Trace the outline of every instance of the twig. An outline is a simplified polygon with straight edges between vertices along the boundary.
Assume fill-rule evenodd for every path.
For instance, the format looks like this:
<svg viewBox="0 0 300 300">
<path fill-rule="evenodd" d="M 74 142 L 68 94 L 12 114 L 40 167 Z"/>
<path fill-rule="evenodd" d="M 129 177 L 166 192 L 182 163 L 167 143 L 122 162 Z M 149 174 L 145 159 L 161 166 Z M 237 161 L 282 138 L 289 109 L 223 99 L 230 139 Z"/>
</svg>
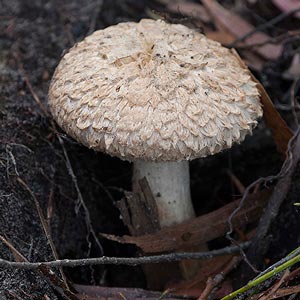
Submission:
<svg viewBox="0 0 300 300">
<path fill-rule="evenodd" d="M 300 80 L 300 78 L 296 78 L 293 82 L 291 88 L 291 93 L 290 98 L 291 96 L 291 101 L 292 115 L 293 115 L 296 126 L 299 127 L 299 122 L 297 114 L 296 109 L 297 104 L 295 94 L 295 90 Z"/>
<path fill-rule="evenodd" d="M 7 239 L 0 235 L 0 241 L 8 247 L 12 253 L 14 257 L 17 262 L 26 261 L 27 261 L 27 260 Z"/>
<path fill-rule="evenodd" d="M 227 169 L 226 172 L 229 177 L 231 181 L 238 191 L 242 194 L 245 192 L 245 187 L 236 175 L 229 169 Z"/>
<path fill-rule="evenodd" d="M 91 233 L 100 251 L 100 255 L 103 255 L 103 249 L 97 236 L 92 226 L 89 211 L 85 203 L 80 189 L 78 185 L 77 178 L 73 170 L 67 151 L 64 145 L 64 142 L 62 138 L 58 135 L 57 136 L 57 137 L 62 148 L 64 155 L 67 169 L 75 187 L 77 194 L 79 205 L 77 208 L 77 212 L 81 207 L 83 207 L 85 215 L 85 219 L 88 233 L 86 237 L 87 243 L 88 243 L 89 251 L 88 253 L 90 253 L 91 247 L 91 242 L 89 238 L 89 234 Z"/>
<path fill-rule="evenodd" d="M 34 153 L 33 149 L 32 151 L 28 146 L 22 144 L 16 143 L 11 143 L 7 144 L 10 146 L 14 146 L 22 148 L 26 150 L 30 153 Z"/>
<path fill-rule="evenodd" d="M 47 240 L 49 244 L 54 257 L 57 261 L 58 257 L 58 254 L 56 250 L 56 248 L 53 241 L 51 237 L 50 230 L 48 226 L 48 224 L 43 215 L 43 213 L 39 203 L 35 195 L 25 181 L 19 177 L 18 176 L 17 180 L 30 195 L 36 207 L 41 224 L 45 234 Z M 62 268 L 58 268 L 65 284 L 66 288 L 68 288 L 67 280 L 63 271 Z"/>
<path fill-rule="evenodd" d="M 111 202 L 112 203 L 116 202 L 115 201 L 115 200 L 112 194 L 104 184 L 97 179 L 93 177 L 90 179 L 94 182 L 98 185 L 99 185 L 99 186 L 107 196 Z"/>
<path fill-rule="evenodd" d="M 213 278 L 209 277 L 205 288 L 198 299 L 196 300 L 204 300 L 208 299 L 213 290 L 222 282 L 223 282 L 227 274 L 237 267 L 241 260 L 241 257 L 235 256 L 230 261 L 222 271 L 222 272 L 214 276 Z"/>
<path fill-rule="evenodd" d="M 277 104 L 275 105 L 276 109 L 284 111 L 291 111 L 295 109 L 296 110 L 300 110 L 300 105 L 296 105 L 293 107 L 289 106 L 291 105 L 281 104 Z"/>
<path fill-rule="evenodd" d="M 53 214 L 53 206 L 54 198 L 53 200 L 54 192 L 54 182 L 52 177 L 51 183 L 50 190 L 48 198 L 47 209 L 46 217 L 48 226 L 51 235 L 51 221 Z"/>
<path fill-rule="evenodd" d="M 220 249 L 207 252 L 189 252 L 166 254 L 150 256 L 145 256 L 136 258 L 114 257 L 108 257 L 104 256 L 96 258 L 78 259 L 72 259 L 74 260 L 67 259 L 39 262 L 14 262 L 2 259 L 0 259 L 0 268 L 12 268 L 27 269 L 27 270 L 39 268 L 41 266 L 56 267 L 76 267 L 80 266 L 101 265 L 122 265 L 135 266 L 145 264 L 178 261 L 186 259 L 197 259 L 201 260 L 229 254 L 232 254 L 240 251 L 240 248 L 247 248 L 251 242 L 245 242 L 238 246 L 233 246 L 227 247 Z"/>
<path fill-rule="evenodd" d="M 18 176 L 19 176 L 19 174 L 15 158 L 11 150 L 11 147 L 8 145 L 6 145 L 6 151 L 13 165 L 15 174 Z M 7 167 L 7 169 L 8 170 L 9 167 Z M 8 171 L 7 171 L 7 175 L 8 175 Z"/>
<path fill-rule="evenodd" d="M 296 277 L 299 278 L 300 272 L 300 267 L 297 268 L 291 271 L 289 275 L 286 279 L 286 282 L 290 281 L 296 278 Z"/>
</svg>

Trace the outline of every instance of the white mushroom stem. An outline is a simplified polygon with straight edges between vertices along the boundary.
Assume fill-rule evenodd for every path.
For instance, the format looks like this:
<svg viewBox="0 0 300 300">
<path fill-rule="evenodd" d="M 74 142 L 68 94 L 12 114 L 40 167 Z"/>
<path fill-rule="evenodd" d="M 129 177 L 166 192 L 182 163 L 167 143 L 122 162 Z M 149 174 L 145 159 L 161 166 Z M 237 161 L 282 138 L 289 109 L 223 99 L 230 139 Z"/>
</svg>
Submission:
<svg viewBox="0 0 300 300">
<path fill-rule="evenodd" d="M 166 227 L 171 225 L 180 223 L 191 218 L 195 217 L 195 215 L 191 200 L 190 191 L 189 161 L 175 162 L 158 162 L 136 161 L 134 162 L 133 181 L 133 191 L 138 192 L 139 190 L 139 180 L 146 177 L 156 202 L 157 208 L 158 208 L 159 222 L 161 227 Z"/>
</svg>

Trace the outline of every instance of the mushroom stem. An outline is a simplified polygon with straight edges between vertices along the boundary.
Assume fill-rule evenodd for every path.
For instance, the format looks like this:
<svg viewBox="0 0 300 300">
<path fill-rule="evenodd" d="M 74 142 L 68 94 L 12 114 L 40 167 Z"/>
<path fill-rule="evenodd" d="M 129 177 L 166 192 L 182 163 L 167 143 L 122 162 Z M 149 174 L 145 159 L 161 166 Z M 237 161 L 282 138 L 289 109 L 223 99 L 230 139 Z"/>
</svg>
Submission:
<svg viewBox="0 0 300 300">
<path fill-rule="evenodd" d="M 160 162 L 136 161 L 134 162 L 133 181 L 133 192 L 139 192 L 139 180 L 146 177 L 156 202 L 158 210 L 159 221 L 160 227 L 166 227 L 171 225 L 180 223 L 188 219 L 195 217 L 195 215 L 191 200 L 190 191 L 189 161 L 175 162 Z"/>
</svg>

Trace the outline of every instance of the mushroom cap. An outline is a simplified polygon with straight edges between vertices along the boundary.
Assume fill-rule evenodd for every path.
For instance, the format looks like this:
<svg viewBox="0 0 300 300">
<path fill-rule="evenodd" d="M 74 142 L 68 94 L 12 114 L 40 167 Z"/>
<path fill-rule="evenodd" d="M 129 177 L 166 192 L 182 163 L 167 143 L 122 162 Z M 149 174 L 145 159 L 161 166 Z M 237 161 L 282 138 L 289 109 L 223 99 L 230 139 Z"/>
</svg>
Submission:
<svg viewBox="0 0 300 300">
<path fill-rule="evenodd" d="M 262 115 L 259 91 L 251 77 L 248 69 L 242 66 L 237 58 L 231 51 L 194 30 L 178 24 L 168 24 L 161 20 L 156 21 L 143 18 L 139 23 L 130 22 L 118 24 L 95 32 L 78 43 L 65 54 L 54 73 L 49 92 L 49 102 L 52 113 L 58 124 L 71 136 L 88 147 L 128 160 L 174 161 L 187 160 L 214 154 L 226 148 L 230 148 L 234 142 L 241 142 L 257 123 L 256 119 Z"/>
</svg>

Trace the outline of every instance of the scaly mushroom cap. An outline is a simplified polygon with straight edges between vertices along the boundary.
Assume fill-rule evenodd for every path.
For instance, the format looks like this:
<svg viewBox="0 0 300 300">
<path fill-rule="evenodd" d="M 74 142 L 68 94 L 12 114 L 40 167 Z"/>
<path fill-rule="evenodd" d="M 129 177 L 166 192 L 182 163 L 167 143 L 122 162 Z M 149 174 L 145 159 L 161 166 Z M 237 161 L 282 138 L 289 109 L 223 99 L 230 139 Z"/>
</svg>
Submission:
<svg viewBox="0 0 300 300">
<path fill-rule="evenodd" d="M 230 51 L 214 41 L 208 39 L 203 35 L 182 25 L 168 24 L 160 20 L 156 21 L 145 19 L 137 23 L 123 23 L 95 32 L 69 50 L 63 57 L 56 70 L 51 83 L 49 94 L 49 102 L 52 113 L 57 122 L 68 134 L 88 147 L 128 160 L 178 161 L 211 155 L 231 146 L 233 142 L 241 142 L 257 123 L 256 119 L 262 115 L 259 92 L 247 69 L 241 66 L 238 60 Z"/>
</svg>

